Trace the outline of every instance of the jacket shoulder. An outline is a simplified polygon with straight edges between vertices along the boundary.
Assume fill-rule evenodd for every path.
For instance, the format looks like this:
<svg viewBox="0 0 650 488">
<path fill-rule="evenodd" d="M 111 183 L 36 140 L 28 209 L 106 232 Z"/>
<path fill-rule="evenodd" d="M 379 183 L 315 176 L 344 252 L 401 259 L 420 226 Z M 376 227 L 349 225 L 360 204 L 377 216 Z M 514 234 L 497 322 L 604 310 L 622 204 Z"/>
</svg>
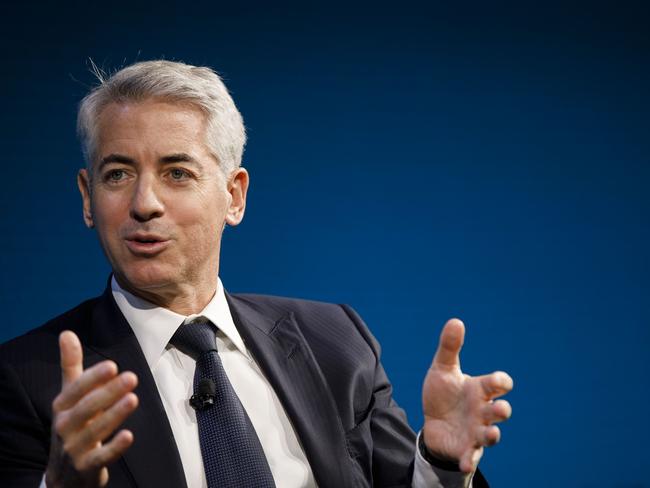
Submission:
<svg viewBox="0 0 650 488">
<path fill-rule="evenodd" d="M 43 360 L 51 355 L 53 351 L 58 356 L 58 335 L 65 330 L 71 330 L 79 335 L 91 324 L 92 312 L 100 297 L 96 297 L 85 301 L 73 308 L 51 319 L 40 326 L 35 328 L 0 345 L 0 361 L 14 364 L 37 360 Z"/>
<path fill-rule="evenodd" d="M 246 303 L 246 304 L 259 312 L 283 314 L 288 313 L 315 313 L 322 312 L 335 313 L 341 309 L 341 305 L 333 303 L 306 299 L 280 296 L 248 293 L 236 293 L 231 295 L 232 298 Z"/>
<path fill-rule="evenodd" d="M 82 329 L 89 326 L 96 299 L 86 301 L 54 318 L 42 325 L 0 345 L 0 418 L 6 423 L 9 418 L 13 419 L 9 430 L 0 435 L 0 471 L 3 463 L 8 462 L 13 466 L 24 462 L 31 466 L 44 466 L 47 461 L 49 430 L 51 419 L 51 401 L 60 390 L 61 379 L 58 337 L 63 330 L 73 330 L 79 335 Z M 42 474 L 43 470 L 39 468 L 36 470 Z M 29 451 L 30 455 L 22 456 Z"/>
</svg>

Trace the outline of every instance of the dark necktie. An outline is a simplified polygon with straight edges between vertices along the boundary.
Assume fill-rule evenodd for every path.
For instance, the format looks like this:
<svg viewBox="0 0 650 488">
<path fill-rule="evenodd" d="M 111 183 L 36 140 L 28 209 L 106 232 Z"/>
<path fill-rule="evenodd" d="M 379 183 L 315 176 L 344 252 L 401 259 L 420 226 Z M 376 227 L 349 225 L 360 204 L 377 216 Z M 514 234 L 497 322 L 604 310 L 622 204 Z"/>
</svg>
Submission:
<svg viewBox="0 0 650 488">
<path fill-rule="evenodd" d="M 216 329 L 212 323 L 201 317 L 195 321 L 181 325 L 170 341 L 172 345 L 196 360 L 196 368 L 193 382 L 195 395 L 199 394 L 201 380 L 211 379 L 215 384 L 214 404 L 196 410 L 201 450 L 207 482 L 209 488 L 275 488 L 274 481 L 267 461 L 256 433 L 247 414 L 228 379 L 216 349 Z"/>
</svg>

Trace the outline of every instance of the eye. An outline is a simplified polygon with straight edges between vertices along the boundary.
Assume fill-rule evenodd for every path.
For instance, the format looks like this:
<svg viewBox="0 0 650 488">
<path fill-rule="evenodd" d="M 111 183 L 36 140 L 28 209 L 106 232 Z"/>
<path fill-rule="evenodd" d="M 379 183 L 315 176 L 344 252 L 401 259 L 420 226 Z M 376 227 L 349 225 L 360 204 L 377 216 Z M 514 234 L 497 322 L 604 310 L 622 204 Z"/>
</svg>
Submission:
<svg viewBox="0 0 650 488">
<path fill-rule="evenodd" d="M 175 180 L 181 180 L 186 178 L 190 175 L 187 172 L 181 169 L 177 168 L 172 168 L 174 169 L 171 169 L 169 175 L 170 173 L 171 178 Z"/>
<path fill-rule="evenodd" d="M 120 169 L 115 169 L 107 172 L 106 176 L 105 174 L 105 179 L 112 182 L 116 182 L 122 180 L 125 176 L 125 171 Z"/>
</svg>

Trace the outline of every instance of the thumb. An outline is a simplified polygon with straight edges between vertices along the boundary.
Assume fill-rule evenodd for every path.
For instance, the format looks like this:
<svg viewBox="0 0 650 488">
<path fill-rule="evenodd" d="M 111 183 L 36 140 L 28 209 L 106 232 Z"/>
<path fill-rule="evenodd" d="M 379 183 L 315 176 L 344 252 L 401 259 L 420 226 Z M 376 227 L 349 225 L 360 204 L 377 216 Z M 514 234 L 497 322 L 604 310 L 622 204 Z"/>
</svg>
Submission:
<svg viewBox="0 0 650 488">
<path fill-rule="evenodd" d="M 69 384 L 81 376 L 83 369 L 83 354 L 81 344 L 76 334 L 72 331 L 66 330 L 61 333 L 59 337 L 60 359 L 63 385 Z"/>
<path fill-rule="evenodd" d="M 456 367 L 460 366 L 460 359 L 459 355 L 464 341 L 465 327 L 462 321 L 458 319 L 450 319 L 444 326 L 440 336 L 438 348 L 433 360 L 433 366 L 440 366 L 444 368 Z"/>
</svg>

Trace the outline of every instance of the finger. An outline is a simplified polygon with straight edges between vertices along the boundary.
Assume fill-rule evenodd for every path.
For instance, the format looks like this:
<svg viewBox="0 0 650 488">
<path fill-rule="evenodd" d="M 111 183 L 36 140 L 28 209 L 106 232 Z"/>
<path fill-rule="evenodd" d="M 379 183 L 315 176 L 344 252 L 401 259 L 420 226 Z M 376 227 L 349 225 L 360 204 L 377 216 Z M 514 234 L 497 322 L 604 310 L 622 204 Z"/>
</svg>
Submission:
<svg viewBox="0 0 650 488">
<path fill-rule="evenodd" d="M 512 412 L 512 408 L 509 403 L 505 400 L 499 400 L 488 404 L 483 407 L 482 416 L 485 424 L 491 424 L 497 422 L 501 422 L 506 420 L 511 417 Z"/>
<path fill-rule="evenodd" d="M 121 424 L 134 412 L 138 405 L 138 397 L 133 393 L 128 393 L 107 410 L 99 415 L 83 428 L 71 434 L 65 445 L 66 451 L 73 456 L 78 457 L 91 450 L 97 446 L 99 442 L 103 441 L 110 437 Z"/>
<path fill-rule="evenodd" d="M 483 389 L 484 393 L 486 399 L 492 399 L 504 395 L 513 389 L 513 380 L 506 372 L 498 371 L 488 375 L 480 376 L 479 380 Z"/>
<path fill-rule="evenodd" d="M 434 357 L 433 366 L 441 366 L 447 368 L 460 366 L 460 361 L 459 354 L 464 341 L 465 328 L 463 322 L 458 319 L 451 319 L 444 326 L 440 336 L 438 348 Z"/>
<path fill-rule="evenodd" d="M 79 459 L 75 464 L 75 468 L 79 471 L 98 469 L 111 464 L 119 459 L 134 442 L 134 437 L 131 431 L 125 429 L 116 434 L 111 441 L 90 451 Z"/>
<path fill-rule="evenodd" d="M 91 391 L 82 398 L 67 412 L 61 415 L 57 420 L 57 430 L 60 435 L 64 436 L 74 431 L 87 428 L 87 422 L 103 411 L 107 409 L 117 402 L 136 387 L 137 383 L 137 376 L 131 372 L 125 372 L 111 380 L 104 385 Z"/>
<path fill-rule="evenodd" d="M 499 442 L 501 434 L 498 426 L 493 425 L 485 427 L 481 430 L 479 442 L 483 445 L 487 446 L 491 446 Z"/>
<path fill-rule="evenodd" d="M 469 449 L 463 453 L 460 460 L 459 465 L 460 470 L 465 473 L 471 473 L 475 471 L 482 456 L 483 451 L 483 447 Z"/>
<path fill-rule="evenodd" d="M 60 361 L 62 376 L 62 381 L 64 386 L 74 381 L 81 376 L 83 369 L 83 356 L 81 344 L 78 338 L 74 332 L 67 330 L 59 334 Z"/>
<path fill-rule="evenodd" d="M 59 395 L 55 399 L 53 403 L 53 408 L 56 413 L 72 407 L 82 398 L 92 390 L 100 386 L 115 377 L 118 370 L 117 365 L 112 361 L 103 361 L 84 371 L 74 382 L 66 384 Z"/>
</svg>

